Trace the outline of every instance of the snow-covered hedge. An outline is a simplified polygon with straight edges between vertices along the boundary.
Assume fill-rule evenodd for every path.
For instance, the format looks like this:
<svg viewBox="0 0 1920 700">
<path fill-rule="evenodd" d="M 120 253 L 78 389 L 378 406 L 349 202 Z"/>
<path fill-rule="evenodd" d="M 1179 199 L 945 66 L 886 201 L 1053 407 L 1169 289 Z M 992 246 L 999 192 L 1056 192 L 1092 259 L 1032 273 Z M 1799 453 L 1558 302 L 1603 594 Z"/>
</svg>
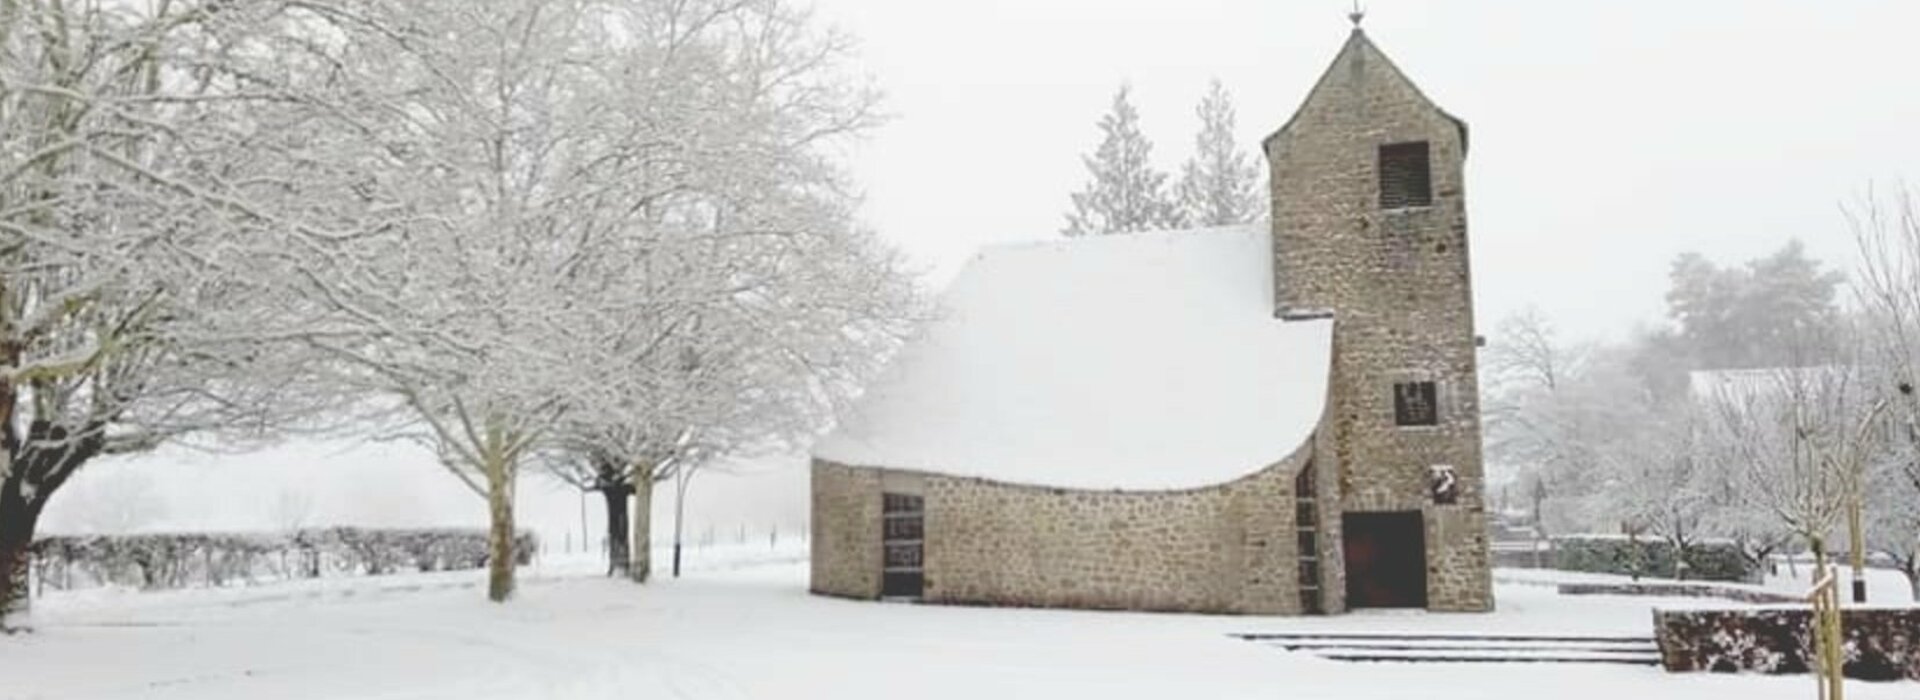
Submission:
<svg viewBox="0 0 1920 700">
<path fill-rule="evenodd" d="M 121 585 L 155 589 L 229 585 L 274 580 L 485 568 L 487 560 L 487 532 L 483 529 L 370 529 L 343 527 L 301 530 L 288 533 L 203 533 L 61 536 L 42 537 L 33 544 L 33 556 L 41 585 L 53 588 L 81 588 L 105 585 Z M 538 544 L 533 535 L 523 531 L 516 538 L 517 564 L 528 564 Z"/>
<path fill-rule="evenodd" d="M 1723 581 L 1754 581 L 1757 574 L 1742 556 L 1737 546 L 1731 542 L 1715 540 L 1689 545 L 1685 559 L 1687 567 L 1682 577 L 1672 543 L 1657 538 L 1640 538 L 1636 541 L 1614 535 L 1570 535 L 1553 537 L 1553 569 L 1666 578 Z"/>
<path fill-rule="evenodd" d="M 1656 635 L 1665 668 L 1669 671 L 1754 672 L 1774 674 L 1807 673 L 1812 656 L 1809 629 L 1811 613 L 1805 606 L 1765 608 L 1697 609 L 1661 609 L 1654 612 Z M 1842 609 L 1845 645 L 1843 674 L 1851 678 L 1883 681 L 1920 679 L 1920 608 L 1855 608 Z"/>
<path fill-rule="evenodd" d="M 1701 582 L 1640 581 L 1636 582 L 1573 582 L 1558 584 L 1557 589 L 1561 595 L 1600 595 L 1716 598 L 1755 604 L 1797 603 L 1802 598 L 1791 594 L 1763 590 L 1756 588 Z"/>
</svg>

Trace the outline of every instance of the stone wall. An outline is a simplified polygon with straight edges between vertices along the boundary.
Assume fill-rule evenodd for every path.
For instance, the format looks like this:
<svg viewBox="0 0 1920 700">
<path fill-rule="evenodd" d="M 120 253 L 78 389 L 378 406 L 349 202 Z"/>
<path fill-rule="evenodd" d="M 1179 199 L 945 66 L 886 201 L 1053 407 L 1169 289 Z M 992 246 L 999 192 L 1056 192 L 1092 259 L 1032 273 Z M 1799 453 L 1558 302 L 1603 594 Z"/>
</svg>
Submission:
<svg viewBox="0 0 1920 700">
<path fill-rule="evenodd" d="M 1298 613 L 1297 550 L 1293 517 L 1293 477 L 1311 451 L 1303 449 L 1300 455 L 1233 483 L 1191 490 L 1146 492 L 1072 490 L 1009 484 L 978 479 L 928 475 L 927 482 L 926 601 L 948 603 L 1231 613 Z"/>
<path fill-rule="evenodd" d="M 1654 611 L 1655 630 L 1665 669 L 1672 671 L 1754 672 L 1779 674 L 1808 672 L 1812 656 L 1809 631 L 1811 612 L 1806 606 L 1756 608 L 1664 610 Z M 1920 680 L 1920 608 L 1849 608 L 1842 610 L 1846 660 L 1843 672 L 1846 676 L 1866 680 Z"/>
<path fill-rule="evenodd" d="M 867 599 L 876 598 L 880 595 L 882 569 L 881 474 L 878 470 L 852 467 L 816 459 L 812 464 L 811 481 L 810 590 L 820 594 Z"/>
<path fill-rule="evenodd" d="M 1286 315 L 1334 314 L 1333 393 L 1328 415 L 1341 469 L 1339 486 L 1345 511 L 1416 510 L 1423 512 L 1427 528 L 1430 610 L 1490 610 L 1492 600 L 1484 524 L 1479 398 L 1466 233 L 1464 186 L 1465 127 L 1432 104 L 1357 30 L 1292 120 L 1266 141 L 1272 192 L 1277 314 Z M 1414 141 L 1429 143 L 1432 205 L 1382 210 L 1376 169 L 1379 146 Z M 1393 385 L 1405 381 L 1437 382 L 1440 424 L 1430 427 L 1399 427 L 1394 418 Z M 1428 491 L 1431 467 L 1451 466 L 1459 488 L 1452 504 L 1435 504 Z"/>
<path fill-rule="evenodd" d="M 1094 491 L 1041 487 L 927 473 L 850 467 L 816 459 L 813 468 L 813 515 L 812 591 L 866 599 L 879 596 L 880 556 L 880 497 L 883 483 L 925 496 L 924 601 L 937 603 L 1231 613 L 1298 613 L 1301 608 L 1293 485 L 1298 472 L 1312 461 L 1313 442 L 1286 459 L 1243 479 L 1216 486 L 1176 491 Z M 1337 569 L 1322 569 L 1322 590 L 1334 590 Z M 1328 610 L 1338 610 L 1338 597 L 1321 602 Z"/>
</svg>

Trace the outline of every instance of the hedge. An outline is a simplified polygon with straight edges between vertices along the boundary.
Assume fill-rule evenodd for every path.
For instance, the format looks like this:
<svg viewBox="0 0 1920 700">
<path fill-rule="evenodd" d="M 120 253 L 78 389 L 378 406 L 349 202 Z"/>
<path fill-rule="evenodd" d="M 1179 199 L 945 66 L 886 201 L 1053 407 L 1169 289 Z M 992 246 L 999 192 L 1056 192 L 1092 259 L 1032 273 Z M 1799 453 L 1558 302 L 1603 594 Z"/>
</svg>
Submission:
<svg viewBox="0 0 1920 700">
<path fill-rule="evenodd" d="M 34 541 L 32 553 L 42 586 L 63 589 L 120 584 L 152 590 L 331 576 L 377 575 L 410 571 L 442 571 L 484 568 L 488 562 L 486 530 L 479 529 L 376 529 L 341 527 L 277 533 L 187 533 L 69 536 L 50 536 Z M 529 564 L 538 544 L 532 533 L 521 531 L 516 537 L 516 564 Z"/>
<path fill-rule="evenodd" d="M 1608 535 L 1570 535 L 1553 537 L 1553 568 L 1563 570 L 1667 578 L 1681 578 L 1673 545 L 1662 539 L 1647 537 L 1632 541 L 1625 537 Z M 1711 540 L 1690 545 L 1687 549 L 1685 579 L 1727 581 L 1754 581 L 1756 574 L 1734 543 L 1722 540 Z"/>
</svg>

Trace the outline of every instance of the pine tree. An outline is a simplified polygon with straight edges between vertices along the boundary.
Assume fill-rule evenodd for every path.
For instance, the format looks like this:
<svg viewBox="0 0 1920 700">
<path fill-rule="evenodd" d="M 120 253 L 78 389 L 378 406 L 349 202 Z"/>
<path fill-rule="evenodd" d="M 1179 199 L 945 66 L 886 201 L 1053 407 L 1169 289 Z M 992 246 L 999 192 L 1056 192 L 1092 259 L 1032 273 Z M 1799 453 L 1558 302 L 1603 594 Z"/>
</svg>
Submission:
<svg viewBox="0 0 1920 700">
<path fill-rule="evenodd" d="M 1092 177 L 1085 189 L 1071 195 L 1073 210 L 1062 233 L 1067 236 L 1120 233 L 1176 227 L 1180 224 L 1178 209 L 1166 192 L 1166 174 L 1153 168 L 1150 161 L 1151 144 L 1140 131 L 1137 112 L 1128 99 L 1129 88 L 1123 85 L 1113 98 L 1112 111 L 1098 122 L 1104 138 L 1093 156 L 1081 158 Z"/>
<path fill-rule="evenodd" d="M 1196 110 L 1203 126 L 1195 139 L 1196 155 L 1185 162 L 1176 191 L 1181 215 L 1188 224 L 1198 226 L 1220 226 L 1254 221 L 1260 214 L 1256 170 L 1249 157 L 1237 147 L 1234 137 L 1236 113 L 1228 94 L 1219 80 L 1215 79 Z"/>
</svg>

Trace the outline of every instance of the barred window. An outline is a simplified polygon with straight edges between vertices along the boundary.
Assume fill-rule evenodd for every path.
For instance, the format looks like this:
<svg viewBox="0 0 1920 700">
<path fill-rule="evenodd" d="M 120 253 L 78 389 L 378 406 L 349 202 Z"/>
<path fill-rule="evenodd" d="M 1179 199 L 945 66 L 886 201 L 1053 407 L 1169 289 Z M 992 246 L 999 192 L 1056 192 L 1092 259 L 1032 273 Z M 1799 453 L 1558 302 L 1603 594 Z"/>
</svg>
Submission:
<svg viewBox="0 0 1920 700">
<path fill-rule="evenodd" d="M 1394 407 L 1396 424 L 1400 426 L 1434 426 L 1438 424 L 1437 387 L 1434 381 L 1415 381 L 1394 384 Z"/>
</svg>

